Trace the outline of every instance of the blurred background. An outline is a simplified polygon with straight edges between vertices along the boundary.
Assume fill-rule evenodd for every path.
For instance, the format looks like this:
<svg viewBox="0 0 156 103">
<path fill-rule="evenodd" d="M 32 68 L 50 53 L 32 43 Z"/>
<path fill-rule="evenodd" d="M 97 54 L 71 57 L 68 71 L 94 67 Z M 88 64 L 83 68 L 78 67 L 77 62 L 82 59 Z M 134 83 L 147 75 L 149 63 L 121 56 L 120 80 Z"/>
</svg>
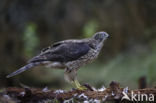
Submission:
<svg viewBox="0 0 156 103">
<path fill-rule="evenodd" d="M 36 87 L 43 88 L 47 86 L 49 88 L 56 89 L 60 88 L 65 89 L 71 88 L 71 85 L 65 82 L 63 78 L 64 71 L 48 68 L 41 67 L 32 69 L 14 77 L 6 79 L 6 75 L 18 69 L 26 64 L 28 60 L 39 53 L 41 49 L 46 47 L 57 41 L 76 38 L 77 39 L 86 38 L 92 36 L 95 32 L 102 31 L 108 32 L 111 36 L 105 43 L 105 45 L 96 61 L 82 68 L 78 72 L 78 78 L 81 84 L 87 83 L 98 88 L 104 85 L 107 87 L 111 81 L 116 81 L 120 82 L 121 86 L 127 86 L 130 88 L 138 88 L 140 81 L 147 82 L 147 87 L 153 87 L 156 83 L 156 13 L 156 0 L 93 0 L 95 1 L 87 0 L 18 0 L 0 0 L 0 88 L 15 86 L 19 87 L 22 84 L 32 87 Z"/>
</svg>

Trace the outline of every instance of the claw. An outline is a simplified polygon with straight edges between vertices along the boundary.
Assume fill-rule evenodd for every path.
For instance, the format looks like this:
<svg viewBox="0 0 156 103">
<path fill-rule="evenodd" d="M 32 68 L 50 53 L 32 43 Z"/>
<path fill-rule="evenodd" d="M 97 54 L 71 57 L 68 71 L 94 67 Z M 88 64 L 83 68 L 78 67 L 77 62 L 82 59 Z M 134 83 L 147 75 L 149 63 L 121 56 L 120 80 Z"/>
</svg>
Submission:
<svg viewBox="0 0 156 103">
<path fill-rule="evenodd" d="M 88 89 L 84 86 L 80 85 L 81 84 L 77 81 L 79 80 L 74 80 L 74 82 L 73 82 L 75 86 L 78 90 L 86 90 Z"/>
<path fill-rule="evenodd" d="M 84 86 L 81 86 L 76 89 L 80 90 L 86 90 L 88 89 Z"/>
</svg>

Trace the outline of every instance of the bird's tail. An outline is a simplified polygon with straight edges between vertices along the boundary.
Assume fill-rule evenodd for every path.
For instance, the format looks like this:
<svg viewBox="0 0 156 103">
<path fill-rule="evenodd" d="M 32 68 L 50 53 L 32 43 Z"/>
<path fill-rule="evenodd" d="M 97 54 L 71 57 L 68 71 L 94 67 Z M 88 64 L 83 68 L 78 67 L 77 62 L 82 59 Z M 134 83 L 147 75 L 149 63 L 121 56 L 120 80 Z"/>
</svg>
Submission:
<svg viewBox="0 0 156 103">
<path fill-rule="evenodd" d="M 6 76 L 8 78 L 12 77 L 21 73 L 27 70 L 32 68 L 41 64 L 40 62 L 33 62 L 35 63 L 30 63 L 22 67 L 16 71 Z"/>
</svg>

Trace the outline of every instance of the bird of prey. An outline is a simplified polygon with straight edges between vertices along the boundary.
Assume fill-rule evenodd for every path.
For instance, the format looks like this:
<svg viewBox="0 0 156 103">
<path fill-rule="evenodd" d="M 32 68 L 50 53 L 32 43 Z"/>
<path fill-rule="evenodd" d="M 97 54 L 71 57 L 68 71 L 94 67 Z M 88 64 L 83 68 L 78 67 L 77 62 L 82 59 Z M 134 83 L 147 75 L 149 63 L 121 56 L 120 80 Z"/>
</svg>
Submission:
<svg viewBox="0 0 156 103">
<path fill-rule="evenodd" d="M 104 44 L 104 41 L 110 36 L 105 32 L 96 32 L 92 37 L 84 39 L 79 39 L 81 40 L 75 39 L 66 40 L 58 42 L 57 42 L 53 44 L 47 48 L 43 49 L 40 54 L 39 54 L 28 61 L 28 64 L 24 66 L 18 70 L 8 75 L 7 78 L 14 76 L 20 73 L 37 66 L 44 66 L 54 68 L 64 69 L 65 70 L 64 75 L 65 80 L 73 84 L 79 89 L 82 90 L 86 89 L 85 87 L 80 85 L 77 79 L 77 70 L 81 67 L 91 62 L 95 59 L 96 59 L 100 51 Z"/>
</svg>

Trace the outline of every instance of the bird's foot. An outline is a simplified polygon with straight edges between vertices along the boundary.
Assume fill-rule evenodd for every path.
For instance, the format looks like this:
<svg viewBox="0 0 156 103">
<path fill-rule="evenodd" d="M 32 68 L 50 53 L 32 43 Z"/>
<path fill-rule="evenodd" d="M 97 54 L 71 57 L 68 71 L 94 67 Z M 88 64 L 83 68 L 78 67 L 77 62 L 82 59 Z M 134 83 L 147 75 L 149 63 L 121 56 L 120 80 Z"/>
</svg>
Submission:
<svg viewBox="0 0 156 103">
<path fill-rule="evenodd" d="M 86 90 L 88 89 L 84 86 L 80 85 L 80 84 L 77 79 L 76 81 L 75 79 L 74 83 L 75 87 L 79 90 Z"/>
<path fill-rule="evenodd" d="M 76 88 L 79 90 L 86 90 L 89 89 L 84 86 L 80 86 Z"/>
</svg>

